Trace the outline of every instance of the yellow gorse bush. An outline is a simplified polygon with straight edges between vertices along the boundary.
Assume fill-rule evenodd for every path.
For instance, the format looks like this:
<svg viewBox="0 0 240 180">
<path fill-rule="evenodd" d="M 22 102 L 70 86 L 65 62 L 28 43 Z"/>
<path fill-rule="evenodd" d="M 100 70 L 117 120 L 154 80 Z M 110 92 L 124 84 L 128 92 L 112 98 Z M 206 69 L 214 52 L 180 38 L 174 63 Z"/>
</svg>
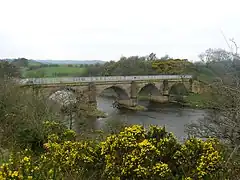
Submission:
<svg viewBox="0 0 240 180">
<path fill-rule="evenodd" d="M 39 167 L 34 165 L 33 159 L 32 156 L 26 155 L 31 153 L 27 149 L 20 155 L 19 153 L 14 155 L 15 156 L 11 155 L 8 163 L 5 163 L 0 166 L 0 180 L 21 179 L 33 179 L 35 176 L 35 180 L 39 175 Z"/>
<path fill-rule="evenodd" d="M 62 133 L 60 137 L 58 133 L 50 134 L 47 142 L 44 145 L 46 151 L 39 156 L 27 151 L 15 154 L 10 157 L 9 162 L 5 163 L 0 166 L 0 180 L 5 179 L 68 179 L 68 177 L 79 179 L 79 178 L 86 179 L 92 178 L 93 179 L 183 179 L 187 180 L 196 179 L 217 178 L 222 170 L 221 165 L 223 160 L 221 153 L 218 149 L 218 141 L 211 139 L 204 141 L 193 138 L 188 140 L 182 144 L 178 143 L 172 133 L 166 132 L 165 128 L 154 126 L 150 126 L 148 130 L 139 125 L 135 125 L 125 128 L 122 132 L 107 137 L 105 141 L 101 142 L 87 141 L 74 141 L 75 133 L 68 130 Z"/>
</svg>

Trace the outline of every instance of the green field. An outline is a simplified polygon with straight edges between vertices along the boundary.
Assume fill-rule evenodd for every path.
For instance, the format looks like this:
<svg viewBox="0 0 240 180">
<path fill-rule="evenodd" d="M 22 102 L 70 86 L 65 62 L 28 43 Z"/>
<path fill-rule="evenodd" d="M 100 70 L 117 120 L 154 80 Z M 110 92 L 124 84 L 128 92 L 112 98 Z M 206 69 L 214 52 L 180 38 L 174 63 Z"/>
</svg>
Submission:
<svg viewBox="0 0 240 180">
<path fill-rule="evenodd" d="M 23 76 L 26 77 L 36 77 L 34 78 L 41 77 L 49 77 L 72 76 L 80 76 L 84 75 L 87 71 L 87 69 L 86 68 L 74 67 L 62 66 L 58 66 L 60 67 L 45 67 L 34 70 L 27 70 L 23 72 Z"/>
</svg>

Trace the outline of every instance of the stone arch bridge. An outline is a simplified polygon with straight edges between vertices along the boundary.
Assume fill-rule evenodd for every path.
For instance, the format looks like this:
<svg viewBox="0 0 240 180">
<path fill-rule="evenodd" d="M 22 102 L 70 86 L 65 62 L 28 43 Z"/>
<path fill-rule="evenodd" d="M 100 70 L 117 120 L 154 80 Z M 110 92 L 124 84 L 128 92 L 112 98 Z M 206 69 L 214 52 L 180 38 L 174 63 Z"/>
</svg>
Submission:
<svg viewBox="0 0 240 180">
<path fill-rule="evenodd" d="M 70 91 L 75 92 L 82 92 L 87 94 L 90 103 L 96 103 L 96 97 L 101 94 L 104 90 L 109 89 L 114 90 L 117 95 L 117 100 L 120 105 L 131 107 L 136 106 L 138 100 L 137 98 L 139 94 L 143 93 L 148 94 L 149 100 L 158 102 L 163 103 L 169 101 L 169 96 L 175 92 L 179 88 L 185 89 L 188 93 L 193 91 L 192 75 L 155 75 L 153 76 L 116 76 L 94 77 L 86 77 L 64 78 L 40 78 L 22 79 L 20 82 L 22 86 L 27 87 L 35 86 L 39 87 L 49 96 L 54 93 L 60 90 Z"/>
</svg>

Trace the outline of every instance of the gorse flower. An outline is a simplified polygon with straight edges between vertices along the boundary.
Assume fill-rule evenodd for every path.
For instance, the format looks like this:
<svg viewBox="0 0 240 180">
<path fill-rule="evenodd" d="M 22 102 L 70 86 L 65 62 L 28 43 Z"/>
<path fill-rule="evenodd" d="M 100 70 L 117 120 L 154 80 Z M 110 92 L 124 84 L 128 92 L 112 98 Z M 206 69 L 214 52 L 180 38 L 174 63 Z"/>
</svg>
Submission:
<svg viewBox="0 0 240 180">
<path fill-rule="evenodd" d="M 81 141 L 74 140 L 76 135 L 74 131 L 70 130 L 66 130 L 62 134 L 56 133 L 49 134 L 48 141 L 44 144 L 45 152 L 37 156 L 27 150 L 20 153 L 11 155 L 8 162 L 0 165 L 0 180 L 5 179 L 36 179 L 40 180 L 47 179 L 67 179 L 71 174 L 71 177 L 81 177 L 88 178 L 94 175 L 94 179 L 178 179 L 190 180 L 194 179 L 217 178 L 219 173 L 223 169 L 221 165 L 223 160 L 221 153 L 218 149 L 218 142 L 212 138 L 206 141 L 193 138 L 188 140 L 182 144 L 178 143 L 172 133 L 166 132 L 165 128 L 161 128 L 156 126 L 152 126 L 147 130 L 138 125 L 125 128 L 122 132 L 107 137 L 105 141 L 98 143 L 89 140 Z M 46 125 L 57 128 L 58 124 L 53 122 L 46 122 Z"/>
</svg>

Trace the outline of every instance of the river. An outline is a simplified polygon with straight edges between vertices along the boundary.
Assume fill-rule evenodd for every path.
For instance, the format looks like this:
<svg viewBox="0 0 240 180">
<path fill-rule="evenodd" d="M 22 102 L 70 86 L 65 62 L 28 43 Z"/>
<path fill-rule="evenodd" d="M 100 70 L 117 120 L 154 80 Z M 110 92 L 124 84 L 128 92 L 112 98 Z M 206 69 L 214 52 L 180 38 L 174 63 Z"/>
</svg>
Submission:
<svg viewBox="0 0 240 180">
<path fill-rule="evenodd" d="M 187 108 L 181 108 L 177 106 L 170 106 L 166 107 L 166 105 L 155 104 L 151 104 L 147 101 L 142 101 L 138 103 L 148 108 L 148 110 L 139 112 L 127 111 L 120 111 L 112 107 L 113 99 L 109 98 L 102 97 L 98 97 L 97 101 L 98 105 L 98 109 L 107 113 L 108 114 L 108 118 L 101 118 L 97 120 L 96 125 L 99 128 L 103 127 L 106 121 L 122 121 L 128 124 L 140 124 L 146 126 L 150 125 L 154 125 L 165 126 L 169 132 L 173 132 L 176 137 L 181 140 L 187 137 L 187 135 L 184 130 L 185 130 L 185 124 L 196 121 L 200 118 L 203 118 L 205 114 L 206 114 L 204 110 L 200 110 Z"/>
</svg>

